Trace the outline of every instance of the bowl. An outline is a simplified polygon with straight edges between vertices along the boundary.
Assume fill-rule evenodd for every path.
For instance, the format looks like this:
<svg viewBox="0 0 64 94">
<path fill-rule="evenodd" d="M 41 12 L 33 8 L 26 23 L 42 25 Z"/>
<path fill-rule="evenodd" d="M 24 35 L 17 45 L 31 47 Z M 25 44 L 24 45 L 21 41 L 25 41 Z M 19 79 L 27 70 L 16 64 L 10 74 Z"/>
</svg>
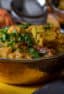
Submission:
<svg viewBox="0 0 64 94">
<path fill-rule="evenodd" d="M 49 74 L 51 74 L 51 77 L 57 73 L 55 72 L 57 72 L 63 67 L 64 63 L 63 60 L 64 62 L 64 53 L 61 53 L 52 57 L 46 57 L 35 59 L 30 60 L 24 59 L 22 60 L 21 58 L 20 60 L 14 59 L 6 59 L 0 58 L 0 82 L 7 83 L 7 84 L 20 85 L 18 84 L 26 85 L 36 83 L 45 82 L 43 81 L 48 80 Z M 56 20 L 52 15 L 49 15 L 48 18 L 48 22 L 53 23 L 56 27 L 56 24 L 59 28 L 59 25 Z"/>
<path fill-rule="evenodd" d="M 57 71 L 58 73 L 58 71 L 61 67 L 61 65 L 62 67 L 64 63 L 62 62 L 64 57 L 64 54 L 59 54 L 59 55 L 49 58 L 42 58 L 30 60 L 20 60 L 8 59 L 4 59 L 0 58 L 0 82 L 6 83 L 9 84 L 18 85 L 20 84 L 25 85 L 32 84 L 36 83 L 43 82 L 48 79 L 48 74 L 52 73 L 51 74 L 51 78 L 52 76 L 52 75 L 56 73 Z"/>
<path fill-rule="evenodd" d="M 50 5 L 52 9 L 55 14 L 56 17 L 60 23 L 64 23 L 64 10 L 62 10 L 56 7 L 55 4 L 55 3 L 59 2 L 58 3 L 60 2 L 57 0 L 52 0 L 49 2 L 49 6 Z"/>
</svg>

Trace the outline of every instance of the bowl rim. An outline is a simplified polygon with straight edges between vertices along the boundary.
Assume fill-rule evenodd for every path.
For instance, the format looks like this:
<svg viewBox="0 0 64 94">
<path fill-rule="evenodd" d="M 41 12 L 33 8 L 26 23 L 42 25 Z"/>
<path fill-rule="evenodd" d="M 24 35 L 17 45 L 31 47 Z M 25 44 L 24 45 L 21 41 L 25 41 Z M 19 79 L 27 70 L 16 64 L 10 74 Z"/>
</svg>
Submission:
<svg viewBox="0 0 64 94">
<path fill-rule="evenodd" d="M 20 62 L 24 63 L 28 63 L 26 62 L 30 63 L 42 61 L 48 60 L 52 60 L 56 59 L 60 57 L 64 57 L 64 53 L 60 53 L 62 54 L 58 53 L 60 54 L 49 57 L 44 57 L 33 59 L 16 59 L 4 58 L 0 58 L 0 61 L 4 62 L 4 63 L 9 61 L 9 63 L 12 62 L 10 63 L 14 62 L 19 63 L 17 62 L 22 63 Z"/>
</svg>

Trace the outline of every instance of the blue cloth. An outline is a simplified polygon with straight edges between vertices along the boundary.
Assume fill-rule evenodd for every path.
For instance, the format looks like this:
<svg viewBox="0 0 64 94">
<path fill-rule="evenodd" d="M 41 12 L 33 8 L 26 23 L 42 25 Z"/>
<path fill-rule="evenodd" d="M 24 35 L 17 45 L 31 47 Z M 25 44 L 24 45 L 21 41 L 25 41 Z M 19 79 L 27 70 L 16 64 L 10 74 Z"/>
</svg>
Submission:
<svg viewBox="0 0 64 94">
<path fill-rule="evenodd" d="M 62 81 L 56 81 L 58 82 L 51 83 L 45 86 L 34 93 L 32 94 L 64 94 L 64 82 Z"/>
</svg>

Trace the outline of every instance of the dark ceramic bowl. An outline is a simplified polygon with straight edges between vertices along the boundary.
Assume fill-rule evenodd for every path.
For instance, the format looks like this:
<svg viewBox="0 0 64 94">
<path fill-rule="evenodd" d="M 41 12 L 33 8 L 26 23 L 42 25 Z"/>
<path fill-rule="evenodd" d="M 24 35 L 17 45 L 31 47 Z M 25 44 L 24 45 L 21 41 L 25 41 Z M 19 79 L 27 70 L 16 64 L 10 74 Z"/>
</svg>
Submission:
<svg viewBox="0 0 64 94">
<path fill-rule="evenodd" d="M 46 80 L 48 77 L 48 75 L 46 75 L 51 73 L 52 74 L 51 76 L 57 72 L 62 68 L 64 67 L 64 53 L 60 53 L 51 57 L 47 57 L 43 58 L 45 57 L 30 60 L 26 59 L 19 59 L 21 60 L 14 59 L 10 59 L 0 58 L 0 82 L 2 82 L 10 84 L 23 84 L 25 85 L 35 83 L 37 82 L 38 84 L 38 82 Z"/>
<path fill-rule="evenodd" d="M 62 66 L 63 68 L 63 65 L 64 63 L 62 62 L 64 57 L 64 53 L 62 54 L 60 54 L 56 56 L 47 58 L 41 58 L 30 60 L 17 60 L 11 59 L 13 60 L 9 59 L 4 59 L 0 58 L 0 81 L 5 83 L 12 84 L 25 84 L 23 85 L 35 83 L 37 82 L 38 84 L 39 81 L 43 81 L 43 80 L 47 79 L 47 74 L 46 76 L 47 71 L 49 73 L 55 74 L 54 73 L 59 71 Z"/>
</svg>

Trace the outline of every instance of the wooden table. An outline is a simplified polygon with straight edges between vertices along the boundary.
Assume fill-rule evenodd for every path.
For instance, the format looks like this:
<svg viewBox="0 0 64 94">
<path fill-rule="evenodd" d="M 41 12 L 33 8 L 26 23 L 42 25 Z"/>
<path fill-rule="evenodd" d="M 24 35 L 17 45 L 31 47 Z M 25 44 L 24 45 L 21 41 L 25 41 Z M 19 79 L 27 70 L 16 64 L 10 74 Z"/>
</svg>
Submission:
<svg viewBox="0 0 64 94">
<path fill-rule="evenodd" d="M 31 94 L 37 89 L 39 88 L 35 87 L 30 88 L 32 87 L 21 87 L 23 86 L 20 87 L 16 86 L 18 87 L 14 86 L 11 86 L 6 84 L 0 83 L 0 94 Z"/>
<path fill-rule="evenodd" d="M 0 94 L 31 94 L 35 91 L 41 87 L 45 86 L 44 85 L 43 83 L 40 87 L 40 85 L 38 86 L 14 86 L 2 83 L 0 83 Z M 64 77 L 64 70 L 60 72 L 59 74 L 60 75 L 56 77 L 62 78 L 60 77 Z"/>
</svg>

